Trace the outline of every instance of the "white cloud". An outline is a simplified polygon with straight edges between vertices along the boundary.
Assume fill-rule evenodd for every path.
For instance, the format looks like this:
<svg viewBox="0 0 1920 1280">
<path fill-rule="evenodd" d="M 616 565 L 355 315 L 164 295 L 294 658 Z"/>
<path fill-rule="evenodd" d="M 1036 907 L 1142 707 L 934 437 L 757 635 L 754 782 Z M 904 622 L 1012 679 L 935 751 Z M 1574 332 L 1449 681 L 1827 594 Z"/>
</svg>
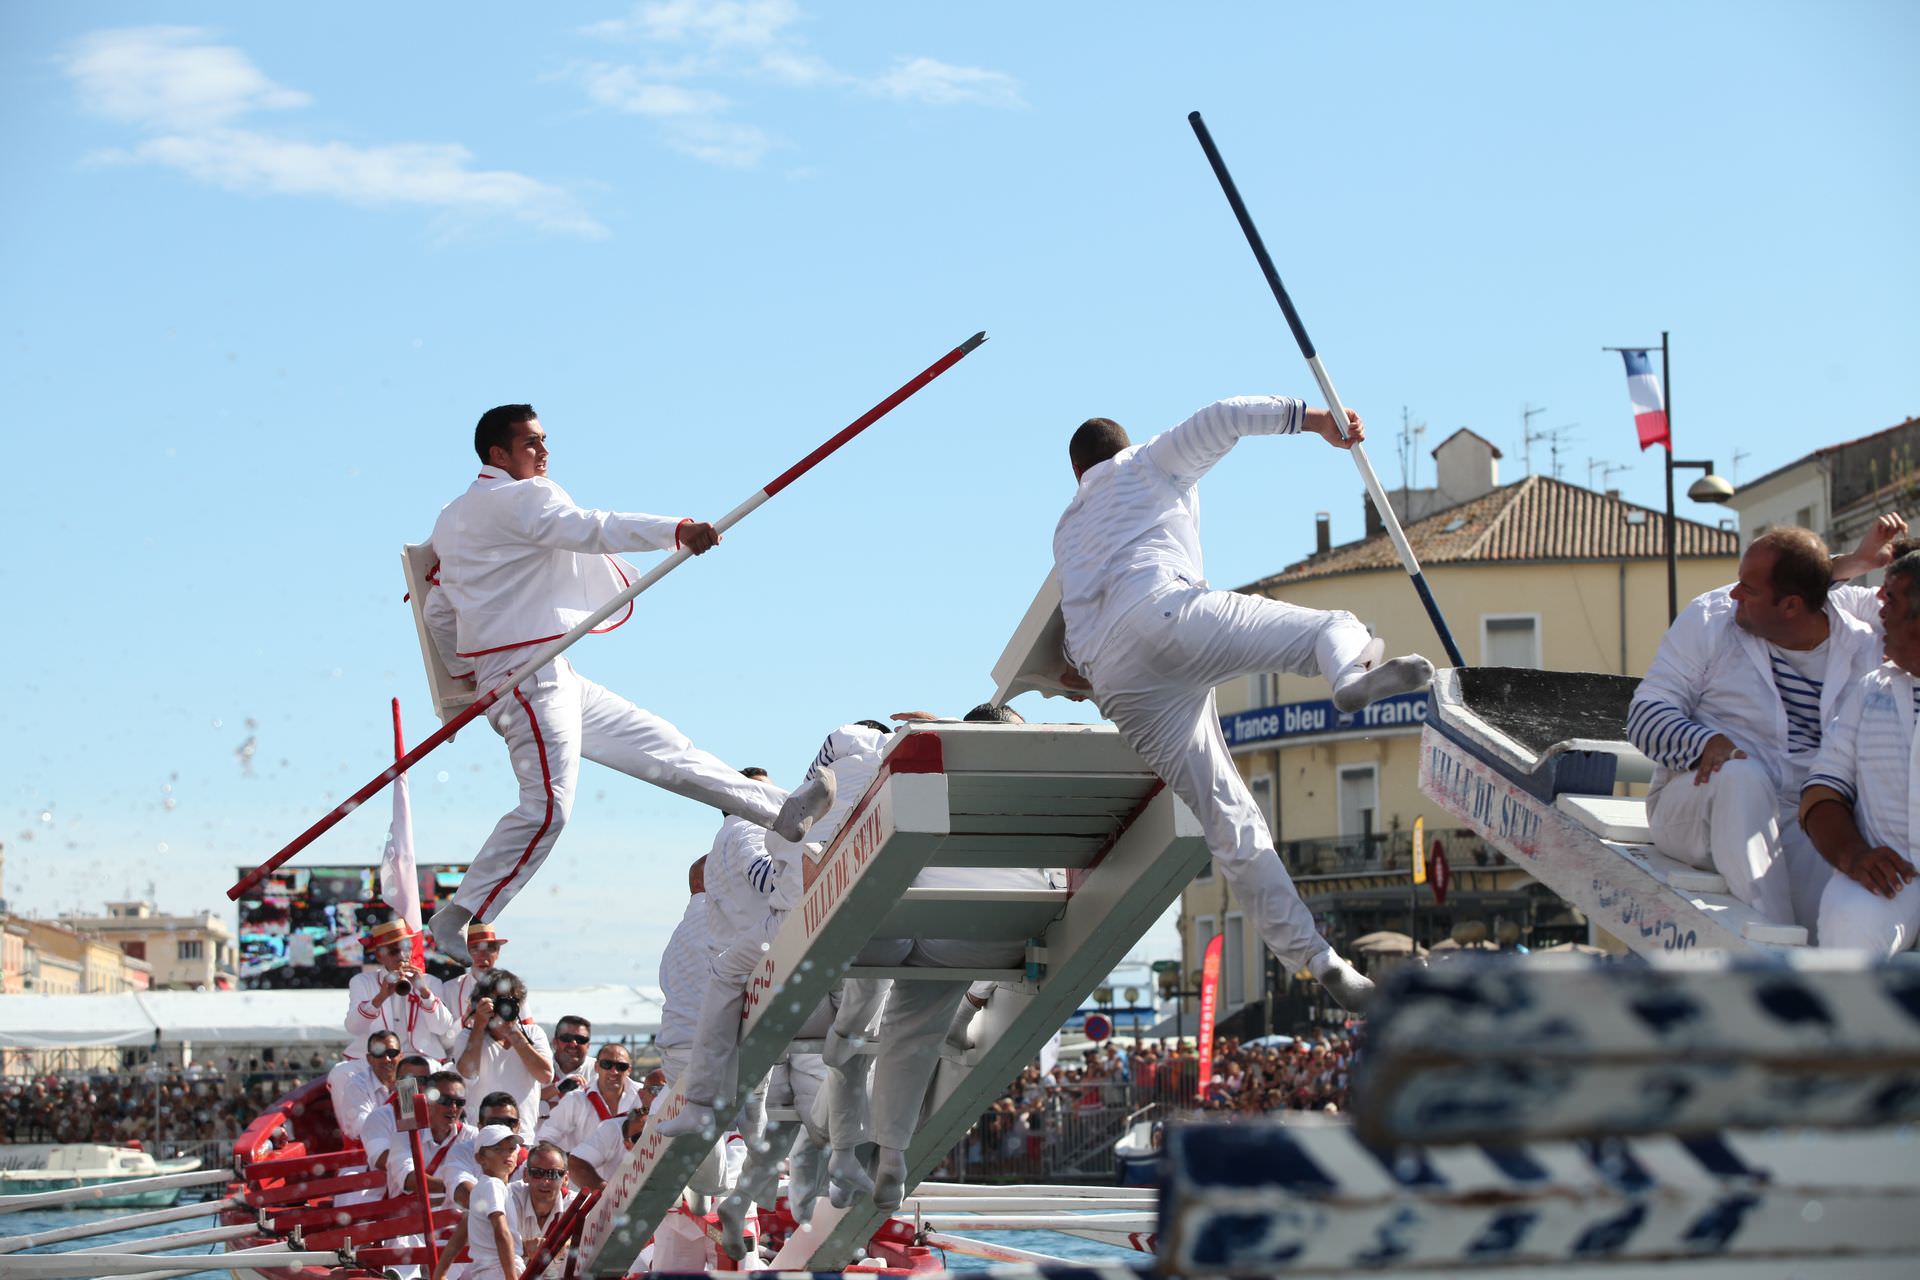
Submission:
<svg viewBox="0 0 1920 1280">
<path fill-rule="evenodd" d="M 596 63 L 570 72 L 596 105 L 661 119 L 663 140 L 670 146 L 709 162 L 737 166 L 755 164 L 774 143 L 761 129 L 724 118 L 730 107 L 728 95 L 705 86 L 717 81 L 769 82 L 796 89 L 840 88 L 891 100 L 941 106 L 980 106 L 1005 109 L 1025 106 L 1016 79 L 1003 72 L 951 64 L 927 57 L 899 57 L 885 73 L 868 77 L 843 71 L 807 49 L 805 39 L 795 29 L 804 17 L 795 0 L 638 0 L 625 15 L 581 28 L 586 35 L 645 46 L 650 57 L 643 68 Z"/>
<path fill-rule="evenodd" d="M 900 58 L 888 73 L 866 82 L 866 87 L 880 95 L 906 100 L 915 100 L 937 105 L 973 104 L 1001 108 L 1012 108 L 1024 105 L 1015 80 L 1007 74 L 978 68 L 957 66 L 926 57 Z"/>
<path fill-rule="evenodd" d="M 204 43 L 205 32 L 191 27 L 145 27 L 98 32 L 80 39 L 65 63 L 85 108 L 121 122 L 156 128 L 193 129 L 223 124 L 256 109 L 286 109 L 308 105 L 308 95 L 273 84 L 238 48 Z"/>
<path fill-rule="evenodd" d="M 180 27 L 146 27 L 95 32 L 77 43 L 64 65 L 84 108 L 152 135 L 131 147 L 102 153 L 100 160 L 166 165 L 202 182 L 230 189 L 329 198 L 360 206 L 420 206 L 459 218 L 504 218 L 551 232 L 593 238 L 608 234 L 564 190 L 515 171 L 475 169 L 471 152 L 456 144 L 403 143 L 367 146 L 338 141 L 309 141 L 239 126 L 244 117 L 261 110 L 284 110 L 309 104 L 308 95 L 274 84 L 239 48 L 211 43 L 205 30 Z"/>
<path fill-rule="evenodd" d="M 714 115 L 726 109 L 728 100 L 721 94 L 642 78 L 634 67 L 591 64 L 578 73 L 590 99 L 599 105 L 628 113 L 656 117 Z"/>
</svg>

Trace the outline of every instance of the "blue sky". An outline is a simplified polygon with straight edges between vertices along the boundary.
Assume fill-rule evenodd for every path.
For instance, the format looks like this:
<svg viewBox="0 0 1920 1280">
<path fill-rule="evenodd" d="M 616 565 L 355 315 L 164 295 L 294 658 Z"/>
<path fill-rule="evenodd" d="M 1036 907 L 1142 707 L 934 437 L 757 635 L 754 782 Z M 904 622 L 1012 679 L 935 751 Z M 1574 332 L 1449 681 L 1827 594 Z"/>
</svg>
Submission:
<svg viewBox="0 0 1920 1280">
<path fill-rule="evenodd" d="M 1367 415 L 1382 478 L 1398 484 L 1401 409 L 1427 428 L 1421 454 L 1462 424 L 1496 441 L 1518 478 L 1522 405 L 1568 433 L 1561 474 L 1585 484 L 1589 458 L 1632 466 L 1611 483 L 1657 506 L 1658 456 L 1638 456 L 1617 346 L 1672 337 L 1678 451 L 1748 480 L 1807 451 L 1920 413 L 1915 379 L 1916 9 L 1889 4 L 876 5 L 611 2 L 598 6 L 11 5 L 0 11 L 0 145 L 11 184 L 0 218 L 14 483 L 0 515 L 10 731 L 0 738 L 0 831 L 12 906 L 46 914 L 153 887 L 167 909 L 222 909 L 233 867 L 268 855 L 384 762 L 387 697 L 400 694 L 419 737 L 429 714 L 395 556 L 471 478 L 471 422 L 489 404 L 531 400 L 554 443 L 553 475 L 585 505 L 714 517 L 977 328 L 988 345 L 643 600 L 637 622 L 576 652 L 577 664 L 730 759 L 792 781 L 833 723 L 912 707 L 959 711 L 990 692 L 987 671 L 1048 565 L 1048 534 L 1071 489 L 1064 438 L 1096 412 L 1149 435 L 1224 394 L 1314 391 L 1184 120 L 1204 111 L 1344 398 Z M 508 921 L 534 981 L 651 981 L 687 864 L 711 838 L 708 812 L 589 765 L 574 825 Z M 1312 441 L 1258 441 L 1235 453 L 1205 485 L 1210 577 L 1231 586 L 1308 552 L 1314 510 L 1331 509 L 1336 540 L 1360 536 L 1362 490 L 1348 461 Z M 513 793 L 504 751 L 484 727 L 465 732 L 414 777 L 422 858 L 465 859 Z M 377 857 L 387 809 L 376 802 L 307 856 L 316 863 Z M 1029 716 L 1075 717 L 1028 695 Z"/>
</svg>

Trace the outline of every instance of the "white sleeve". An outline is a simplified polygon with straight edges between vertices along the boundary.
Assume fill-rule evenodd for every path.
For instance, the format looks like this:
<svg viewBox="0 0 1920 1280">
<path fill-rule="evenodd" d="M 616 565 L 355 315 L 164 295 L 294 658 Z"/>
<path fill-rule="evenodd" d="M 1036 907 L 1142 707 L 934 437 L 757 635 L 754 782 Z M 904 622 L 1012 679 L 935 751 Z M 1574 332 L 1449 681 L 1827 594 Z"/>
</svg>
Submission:
<svg viewBox="0 0 1920 1280">
<path fill-rule="evenodd" d="M 1802 790 L 1816 786 L 1824 786 L 1845 796 L 1850 803 L 1858 803 L 1858 766 L 1857 749 L 1864 694 L 1867 685 L 1877 677 L 1875 672 L 1870 673 L 1849 683 L 1836 701 L 1833 717 L 1823 726 L 1821 745 Z"/>
<path fill-rule="evenodd" d="M 1626 730 L 1628 739 L 1648 757 L 1669 768 L 1682 771 L 1693 767 L 1716 730 L 1691 718 L 1705 686 L 1712 652 L 1707 597 L 1702 595 L 1685 606 L 1662 639 L 1654 659 L 1631 699 Z"/>
<path fill-rule="evenodd" d="M 1875 588 L 1848 584 L 1834 584 L 1829 591 L 1829 600 L 1836 609 L 1869 625 L 1876 635 L 1882 634 L 1883 629 L 1880 614 L 1878 593 Z"/>
<path fill-rule="evenodd" d="M 1250 396 L 1226 399 L 1209 406 L 1168 431 L 1158 435 L 1141 448 L 1139 456 L 1149 460 L 1179 488 L 1190 488 L 1241 439 L 1249 435 L 1293 434 L 1299 432 L 1304 420 L 1304 403 L 1288 397 Z"/>
<path fill-rule="evenodd" d="M 514 515 L 520 535 L 535 545 L 589 554 L 676 549 L 680 518 L 636 513 L 624 513 L 584 509 L 573 505 L 556 487 L 537 479 L 526 484 L 515 499 Z"/>
</svg>

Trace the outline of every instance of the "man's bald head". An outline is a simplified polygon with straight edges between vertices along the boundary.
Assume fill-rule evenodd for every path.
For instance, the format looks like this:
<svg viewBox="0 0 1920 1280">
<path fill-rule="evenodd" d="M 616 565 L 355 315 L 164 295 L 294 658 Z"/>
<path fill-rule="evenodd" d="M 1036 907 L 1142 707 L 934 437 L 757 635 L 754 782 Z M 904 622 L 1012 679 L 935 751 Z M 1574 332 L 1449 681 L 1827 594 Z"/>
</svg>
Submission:
<svg viewBox="0 0 1920 1280">
<path fill-rule="evenodd" d="M 1094 466 L 1109 459 L 1130 446 L 1131 442 L 1125 429 L 1111 419 L 1096 417 L 1087 420 L 1077 429 L 1070 441 L 1070 457 L 1076 478 Z"/>
</svg>

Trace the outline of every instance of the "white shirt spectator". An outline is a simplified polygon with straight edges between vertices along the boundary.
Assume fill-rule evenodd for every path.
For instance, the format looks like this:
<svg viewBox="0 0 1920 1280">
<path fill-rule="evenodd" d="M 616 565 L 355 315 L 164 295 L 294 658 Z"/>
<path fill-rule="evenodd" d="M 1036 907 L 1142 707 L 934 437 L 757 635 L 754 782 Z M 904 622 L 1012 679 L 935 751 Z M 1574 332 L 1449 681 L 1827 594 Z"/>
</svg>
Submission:
<svg viewBox="0 0 1920 1280">
<path fill-rule="evenodd" d="M 471 1193 L 466 1214 L 467 1244 L 470 1260 L 465 1280 L 499 1280 L 508 1274 L 500 1254 L 492 1218 L 496 1214 L 502 1215 L 507 1227 L 514 1252 L 518 1256 L 521 1239 L 507 1184 L 499 1178 L 480 1176 Z"/>
<path fill-rule="evenodd" d="M 473 1158 L 478 1129 L 464 1122 L 450 1129 L 445 1140 L 436 1140 L 430 1128 L 419 1131 L 424 1166 L 428 1176 L 438 1178 L 444 1185 L 444 1191 L 434 1199 L 434 1210 L 456 1206 L 455 1194 L 459 1186 L 476 1182 L 482 1177 Z M 411 1141 L 407 1134 L 396 1134 L 389 1148 L 387 1164 L 388 1196 L 399 1195 L 404 1191 L 407 1177 L 415 1171 Z"/>
<path fill-rule="evenodd" d="M 343 1140 L 359 1140 L 366 1120 L 377 1109 L 388 1104 L 393 1091 L 378 1080 L 369 1064 L 362 1060 L 345 1060 L 333 1066 L 328 1075 L 329 1095 Z"/>
<path fill-rule="evenodd" d="M 556 1104 L 550 1117 L 539 1127 L 539 1140 L 551 1142 L 571 1154 L 587 1140 L 598 1126 L 610 1119 L 625 1115 L 639 1103 L 642 1091 L 629 1072 L 624 1079 L 617 1106 L 610 1107 L 599 1089 L 590 1087 L 571 1091 Z"/>
<path fill-rule="evenodd" d="M 598 1124 L 584 1142 L 570 1153 L 594 1169 L 604 1181 L 610 1183 L 618 1171 L 628 1149 L 624 1137 L 622 1117 L 614 1117 Z"/>
<path fill-rule="evenodd" d="M 525 1145 L 531 1146 L 535 1140 L 541 1083 L 530 1071 L 512 1046 L 499 1043 L 487 1035 L 484 1028 L 470 1029 L 459 1036 L 452 1048 L 455 1060 L 464 1055 L 470 1038 L 476 1035 L 484 1038 L 479 1050 L 479 1066 L 468 1081 L 469 1097 L 476 1102 L 497 1091 L 507 1092 L 515 1098 L 519 1116 L 518 1130 Z M 552 1063 L 552 1048 L 546 1032 L 531 1017 L 521 1017 L 512 1034 L 524 1035 L 541 1057 Z"/>
</svg>

